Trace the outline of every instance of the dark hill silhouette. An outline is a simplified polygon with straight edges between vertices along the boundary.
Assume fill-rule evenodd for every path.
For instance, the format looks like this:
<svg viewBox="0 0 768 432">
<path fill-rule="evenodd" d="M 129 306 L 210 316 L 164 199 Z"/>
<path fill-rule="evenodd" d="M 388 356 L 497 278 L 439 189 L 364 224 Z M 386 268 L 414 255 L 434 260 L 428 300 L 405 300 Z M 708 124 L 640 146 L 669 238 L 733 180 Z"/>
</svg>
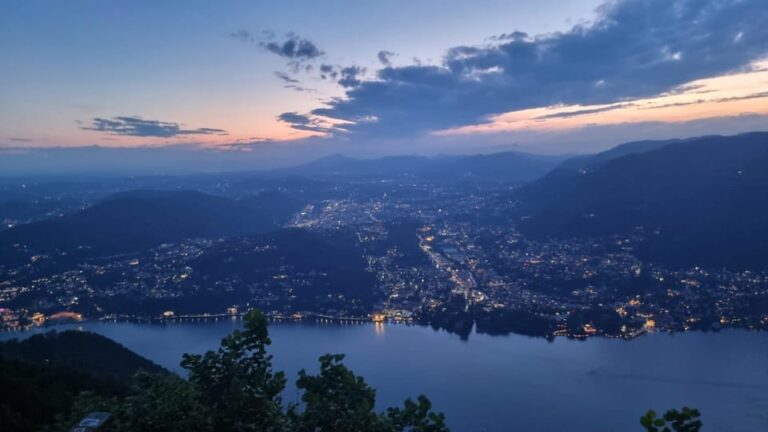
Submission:
<svg viewBox="0 0 768 432">
<path fill-rule="evenodd" d="M 186 238 L 226 236 L 267 232 L 279 228 L 297 207 L 294 203 L 280 194 L 268 193 L 245 199 L 237 200 L 191 191 L 162 191 L 140 190 L 113 195 L 81 211 L 63 216 L 22 225 L 0 232 L 0 251 L 8 253 L 22 245 L 33 251 L 40 252 L 64 251 L 73 256 L 91 256 L 122 253 L 139 250 Z"/>
<path fill-rule="evenodd" d="M 52 331 L 20 341 L 14 340 L 0 343 L 0 430 L 21 432 L 43 430 L 45 425 L 51 423 L 61 414 L 66 413 L 82 392 L 88 392 L 106 397 L 124 396 L 130 393 L 134 384 L 133 376 L 140 371 L 168 376 L 170 372 L 107 338 L 94 333 L 74 331 L 56 332 Z"/>
<path fill-rule="evenodd" d="M 95 333 L 68 330 L 60 333 L 54 330 L 46 333 L 35 335 L 23 340 L 12 340 L 0 343 L 0 357 L 9 360 L 23 361 L 28 363 L 50 365 L 85 371 L 98 376 L 108 377 L 127 382 L 139 371 L 154 373 L 169 373 L 166 369 L 124 347 L 124 346 L 110 339 Z"/>
<path fill-rule="evenodd" d="M 639 154 L 658 149 L 668 145 L 686 141 L 679 139 L 666 140 L 656 141 L 652 140 L 632 142 L 621 144 L 605 151 L 594 154 L 575 157 L 568 159 L 558 166 L 557 169 L 567 169 L 574 170 L 596 168 L 604 163 L 617 158 L 633 154 Z"/>
<path fill-rule="evenodd" d="M 531 217 L 521 223 L 521 230 L 529 235 L 541 237 L 595 236 L 632 233 L 642 229 L 646 240 L 638 247 L 641 257 L 675 266 L 691 265 L 724 266 L 734 268 L 768 268 L 768 137 L 768 133 L 752 133 L 733 136 L 713 136 L 674 142 L 643 153 L 633 153 L 609 160 L 591 169 L 576 171 L 558 169 L 519 191 L 518 197 L 530 207 Z"/>
</svg>

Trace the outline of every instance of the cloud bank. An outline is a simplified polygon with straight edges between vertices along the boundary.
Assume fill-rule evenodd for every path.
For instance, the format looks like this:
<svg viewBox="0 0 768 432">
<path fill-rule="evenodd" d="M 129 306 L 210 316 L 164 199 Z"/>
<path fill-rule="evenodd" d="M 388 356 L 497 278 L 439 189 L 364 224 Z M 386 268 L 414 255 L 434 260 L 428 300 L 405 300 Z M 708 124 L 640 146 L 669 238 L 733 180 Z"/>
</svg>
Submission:
<svg viewBox="0 0 768 432">
<path fill-rule="evenodd" d="M 590 24 L 577 25 L 569 31 L 533 37 L 517 30 L 491 38 L 487 45 L 452 47 L 438 65 L 417 64 L 393 67 L 387 54 L 380 57 L 385 67 L 375 73 L 375 78 L 363 80 L 359 74 L 348 74 L 345 97 L 330 100 L 324 107 L 313 110 L 308 114 L 351 122 L 343 127 L 350 135 L 393 138 L 425 135 L 432 131 L 485 123 L 495 114 L 530 108 L 557 105 L 589 105 L 625 103 L 634 99 L 651 97 L 667 92 L 692 81 L 739 71 L 768 54 L 768 8 L 763 0 L 626 0 L 608 2 L 598 10 L 598 18 Z"/>
<path fill-rule="evenodd" d="M 110 119 L 102 118 L 94 118 L 90 126 L 84 126 L 80 129 L 93 131 L 104 132 L 112 135 L 142 137 L 152 137 L 169 138 L 178 136 L 197 135 L 228 135 L 225 130 L 213 128 L 182 129 L 181 124 L 154 120 L 147 120 L 137 116 L 118 116 Z"/>
</svg>

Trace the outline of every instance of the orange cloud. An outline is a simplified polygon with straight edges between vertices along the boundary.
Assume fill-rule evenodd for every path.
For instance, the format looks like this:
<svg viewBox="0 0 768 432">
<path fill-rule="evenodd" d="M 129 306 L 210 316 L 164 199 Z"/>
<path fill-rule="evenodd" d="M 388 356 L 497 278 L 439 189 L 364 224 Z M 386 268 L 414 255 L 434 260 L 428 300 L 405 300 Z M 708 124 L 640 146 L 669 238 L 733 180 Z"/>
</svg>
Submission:
<svg viewBox="0 0 768 432">
<path fill-rule="evenodd" d="M 487 123 L 437 131 L 434 135 L 443 136 L 494 133 L 525 130 L 532 131 L 562 131 L 586 126 L 649 122 L 685 122 L 694 120 L 743 114 L 768 114 L 768 61 L 754 63 L 749 71 L 713 78 L 694 81 L 681 86 L 674 91 L 653 98 L 625 101 L 614 104 L 600 105 L 561 105 L 522 110 L 499 114 L 491 117 Z"/>
</svg>

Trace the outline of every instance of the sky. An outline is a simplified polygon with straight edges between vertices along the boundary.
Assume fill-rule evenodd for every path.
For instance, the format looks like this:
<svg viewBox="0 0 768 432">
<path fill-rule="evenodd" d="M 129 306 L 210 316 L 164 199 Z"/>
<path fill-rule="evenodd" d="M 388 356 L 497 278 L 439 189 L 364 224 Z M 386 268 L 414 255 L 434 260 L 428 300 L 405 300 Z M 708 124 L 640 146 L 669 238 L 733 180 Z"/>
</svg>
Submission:
<svg viewBox="0 0 768 432">
<path fill-rule="evenodd" d="M 353 155 L 480 153 L 509 149 L 542 154 L 574 154 L 596 152 L 628 140 L 681 137 L 768 129 L 768 8 L 763 0 L 611 0 L 465 1 L 455 0 L 321 1 L 134 1 L 128 2 L 28 0 L 4 3 L 0 22 L 0 157 L 46 149 L 73 148 L 174 149 L 220 155 L 226 152 L 242 153 L 266 166 L 338 152 Z"/>
</svg>

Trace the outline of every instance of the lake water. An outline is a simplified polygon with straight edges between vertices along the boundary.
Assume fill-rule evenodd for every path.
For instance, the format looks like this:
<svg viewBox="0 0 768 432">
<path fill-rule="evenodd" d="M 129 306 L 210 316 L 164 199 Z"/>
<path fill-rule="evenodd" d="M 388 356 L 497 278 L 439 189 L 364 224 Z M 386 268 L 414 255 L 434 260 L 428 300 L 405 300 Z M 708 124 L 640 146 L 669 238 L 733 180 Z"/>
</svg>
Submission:
<svg viewBox="0 0 768 432">
<path fill-rule="evenodd" d="M 768 431 L 768 333 L 725 331 L 717 333 L 652 334 L 630 341 L 594 338 L 584 341 L 557 339 L 553 342 L 515 335 L 501 337 L 472 334 L 467 342 L 454 335 L 424 327 L 396 325 L 340 325 L 305 323 L 272 324 L 270 328 L 275 368 L 286 372 L 289 382 L 295 381 L 299 369 L 317 370 L 317 358 L 324 353 L 346 353 L 345 363 L 377 389 L 379 407 L 398 405 L 407 397 L 425 393 L 432 401 L 435 409 L 445 413 L 453 431 L 609 431 L 624 432 L 641 430 L 637 419 L 649 408 L 660 410 L 688 405 L 702 410 L 705 431 L 718 432 Z M 122 323 L 86 323 L 78 325 L 63 325 L 56 328 L 81 328 L 99 333 L 116 340 L 132 350 L 174 371 L 181 371 L 178 365 L 183 352 L 200 353 L 218 346 L 221 337 L 241 326 L 242 322 L 225 320 L 213 323 L 151 325 Z M 44 328 L 20 333 L 0 333 L 0 339 L 30 335 Z M 286 400 L 295 400 L 298 396 L 293 389 L 286 393 Z"/>
</svg>

